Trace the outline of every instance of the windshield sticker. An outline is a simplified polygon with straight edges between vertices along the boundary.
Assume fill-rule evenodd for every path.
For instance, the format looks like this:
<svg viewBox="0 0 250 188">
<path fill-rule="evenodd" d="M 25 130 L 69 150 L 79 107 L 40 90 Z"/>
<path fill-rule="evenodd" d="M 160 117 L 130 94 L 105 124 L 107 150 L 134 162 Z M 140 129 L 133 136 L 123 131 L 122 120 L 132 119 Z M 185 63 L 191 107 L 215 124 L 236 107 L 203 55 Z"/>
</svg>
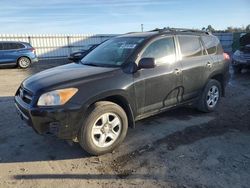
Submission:
<svg viewBox="0 0 250 188">
<path fill-rule="evenodd" d="M 132 49 L 136 47 L 136 44 L 124 44 L 119 47 L 122 49 Z"/>
</svg>

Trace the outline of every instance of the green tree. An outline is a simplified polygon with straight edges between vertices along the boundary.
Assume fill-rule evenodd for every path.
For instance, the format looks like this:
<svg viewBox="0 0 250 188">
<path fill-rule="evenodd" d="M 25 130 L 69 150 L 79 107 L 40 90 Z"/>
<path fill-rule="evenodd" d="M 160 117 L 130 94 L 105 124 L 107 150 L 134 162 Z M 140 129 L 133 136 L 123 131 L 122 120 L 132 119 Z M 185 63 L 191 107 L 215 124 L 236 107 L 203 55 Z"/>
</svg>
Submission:
<svg viewBox="0 0 250 188">
<path fill-rule="evenodd" d="M 210 25 L 208 25 L 206 29 L 206 31 L 213 32 L 216 30 Z"/>
</svg>

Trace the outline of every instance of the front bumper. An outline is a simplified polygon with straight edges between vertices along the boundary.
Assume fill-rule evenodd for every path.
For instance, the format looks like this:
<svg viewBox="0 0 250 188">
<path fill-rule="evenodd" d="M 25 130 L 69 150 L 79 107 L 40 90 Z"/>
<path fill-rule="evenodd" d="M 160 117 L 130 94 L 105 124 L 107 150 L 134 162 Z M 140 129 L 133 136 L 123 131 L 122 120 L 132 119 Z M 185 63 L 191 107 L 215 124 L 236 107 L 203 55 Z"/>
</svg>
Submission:
<svg viewBox="0 0 250 188">
<path fill-rule="evenodd" d="M 18 113 L 22 120 L 23 120 L 30 126 L 39 134 L 51 133 L 57 136 L 58 138 L 70 140 L 75 139 L 82 124 L 83 120 L 83 115 L 81 111 L 81 107 L 73 105 L 71 107 L 63 108 L 46 108 L 32 107 L 24 102 L 19 96 L 15 96 L 15 103 Z"/>
<path fill-rule="evenodd" d="M 250 66 L 250 60 L 241 60 L 233 59 L 232 64 L 233 66 L 237 66 L 248 67 Z"/>
</svg>

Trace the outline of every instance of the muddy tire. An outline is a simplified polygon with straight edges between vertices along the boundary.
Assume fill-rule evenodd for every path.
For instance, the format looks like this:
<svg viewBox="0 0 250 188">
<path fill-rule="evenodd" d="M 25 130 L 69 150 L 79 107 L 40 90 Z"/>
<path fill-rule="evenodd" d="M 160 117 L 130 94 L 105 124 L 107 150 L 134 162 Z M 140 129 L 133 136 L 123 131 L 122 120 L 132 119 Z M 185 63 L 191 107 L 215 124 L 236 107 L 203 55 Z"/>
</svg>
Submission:
<svg viewBox="0 0 250 188">
<path fill-rule="evenodd" d="M 98 102 L 93 105 L 85 122 L 82 126 L 79 133 L 78 138 L 80 144 L 83 149 L 89 153 L 93 155 L 99 155 L 107 153 L 112 151 L 123 141 L 126 136 L 128 127 L 128 121 L 127 116 L 124 110 L 118 105 L 114 103 L 106 101 L 101 101 L 103 102 Z"/>
<path fill-rule="evenodd" d="M 218 105 L 219 101 L 221 97 L 222 89 L 221 90 L 221 85 L 217 80 L 211 79 L 206 85 L 202 92 L 198 102 L 198 106 L 197 107 L 199 111 L 206 112 L 211 112 L 215 110 Z"/>
<path fill-rule="evenodd" d="M 19 68 L 25 69 L 29 67 L 31 64 L 31 62 L 29 58 L 25 57 L 20 57 L 17 62 Z"/>
</svg>

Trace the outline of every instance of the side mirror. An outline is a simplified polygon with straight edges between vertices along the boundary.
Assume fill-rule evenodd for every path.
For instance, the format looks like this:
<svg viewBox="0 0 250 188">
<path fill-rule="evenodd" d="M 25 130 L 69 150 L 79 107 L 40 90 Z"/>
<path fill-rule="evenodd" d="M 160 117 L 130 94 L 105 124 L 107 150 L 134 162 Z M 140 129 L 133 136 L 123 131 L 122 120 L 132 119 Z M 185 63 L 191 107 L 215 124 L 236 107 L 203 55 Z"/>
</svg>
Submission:
<svg viewBox="0 0 250 188">
<path fill-rule="evenodd" d="M 143 58 L 139 61 L 138 68 L 139 69 L 145 69 L 154 68 L 156 66 L 155 61 L 155 59 L 153 58 Z"/>
<path fill-rule="evenodd" d="M 82 53 L 76 53 L 72 54 L 69 54 L 71 55 L 67 58 L 70 60 L 74 62 L 77 62 L 81 60 L 82 58 Z"/>
<path fill-rule="evenodd" d="M 72 61 L 76 62 L 81 60 L 82 58 L 78 56 L 73 56 L 72 59 Z"/>
</svg>

